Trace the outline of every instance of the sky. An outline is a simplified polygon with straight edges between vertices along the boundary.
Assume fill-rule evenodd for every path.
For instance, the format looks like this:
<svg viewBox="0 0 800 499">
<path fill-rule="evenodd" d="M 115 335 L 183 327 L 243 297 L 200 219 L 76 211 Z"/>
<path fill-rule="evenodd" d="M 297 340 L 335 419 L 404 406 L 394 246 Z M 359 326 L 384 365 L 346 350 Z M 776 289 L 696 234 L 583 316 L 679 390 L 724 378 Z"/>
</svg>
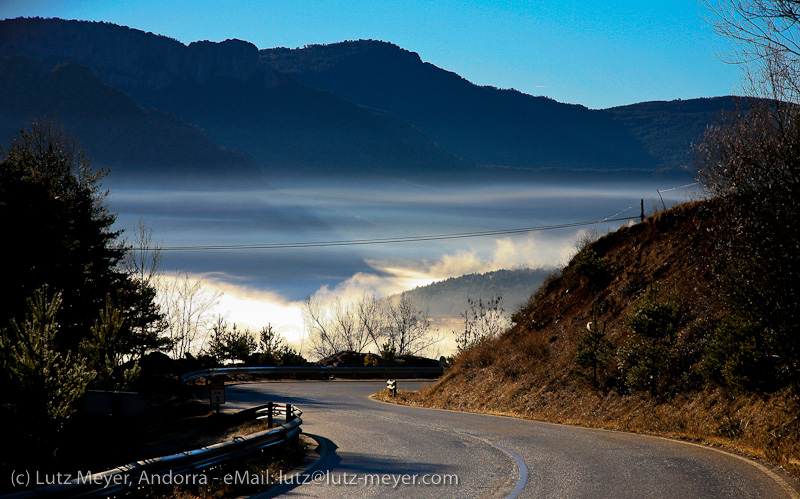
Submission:
<svg viewBox="0 0 800 499">
<path fill-rule="evenodd" d="M 422 60 L 456 73 L 476 84 L 515 89 L 534 95 L 544 95 L 561 102 L 581 104 L 596 109 L 653 100 L 668 100 L 738 94 L 740 69 L 724 62 L 721 56 L 733 50 L 729 43 L 714 33 L 707 20 L 708 13 L 699 0 L 675 0 L 671 2 L 539 0 L 414 1 L 378 0 L 363 1 L 331 0 L 119 0 L 0 0 L 0 18 L 40 16 L 109 22 L 168 36 L 187 44 L 199 40 L 220 41 L 233 38 L 249 41 L 260 48 L 291 47 L 358 39 L 386 40 L 419 54 Z"/>
</svg>

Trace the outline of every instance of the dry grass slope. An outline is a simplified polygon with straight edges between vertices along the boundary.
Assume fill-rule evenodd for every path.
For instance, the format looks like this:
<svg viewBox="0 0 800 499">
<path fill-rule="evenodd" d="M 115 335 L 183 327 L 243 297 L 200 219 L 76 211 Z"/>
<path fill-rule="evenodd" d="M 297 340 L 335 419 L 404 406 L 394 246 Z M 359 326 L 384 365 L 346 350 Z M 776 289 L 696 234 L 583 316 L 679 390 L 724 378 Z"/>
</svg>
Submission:
<svg viewBox="0 0 800 499">
<path fill-rule="evenodd" d="M 549 280 L 517 314 L 514 328 L 458 355 L 443 379 L 423 392 L 400 392 L 396 402 L 433 407 L 510 415 L 541 420 L 655 434 L 709 443 L 780 465 L 800 476 L 800 454 L 796 402 L 786 391 L 768 394 L 741 394 L 720 387 L 698 377 L 704 338 L 726 314 L 726 307 L 718 297 L 709 265 L 713 252 L 713 204 L 699 201 L 679 206 L 606 236 L 584 248 L 563 272 Z M 605 380 L 598 389 L 575 375 L 575 356 L 581 337 L 592 319 L 606 323 L 607 338 L 613 345 L 624 346 L 633 334 L 625 321 L 655 284 L 663 298 L 675 303 L 681 313 L 675 339 L 684 357 L 695 363 L 675 384 L 675 390 L 655 396 L 646 391 L 632 390 Z M 589 250 L 602 261 L 602 273 L 576 272 L 576 266 Z M 378 397 L 391 400 L 386 393 Z"/>
</svg>

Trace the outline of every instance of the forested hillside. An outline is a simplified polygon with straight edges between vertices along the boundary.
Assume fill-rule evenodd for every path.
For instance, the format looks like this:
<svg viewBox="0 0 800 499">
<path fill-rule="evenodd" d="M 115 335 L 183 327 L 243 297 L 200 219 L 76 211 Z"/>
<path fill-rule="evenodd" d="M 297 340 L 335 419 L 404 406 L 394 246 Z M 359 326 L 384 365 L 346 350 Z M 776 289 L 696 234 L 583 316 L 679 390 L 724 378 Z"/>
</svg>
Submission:
<svg viewBox="0 0 800 499">
<path fill-rule="evenodd" d="M 502 305 L 508 315 L 527 301 L 532 289 L 537 289 L 554 270 L 550 269 L 507 269 L 477 274 L 470 274 L 451 278 L 405 292 L 416 302 L 426 306 L 432 318 L 444 317 L 457 319 L 468 307 L 468 298 L 488 300 L 498 297 L 502 298 Z"/>
</svg>

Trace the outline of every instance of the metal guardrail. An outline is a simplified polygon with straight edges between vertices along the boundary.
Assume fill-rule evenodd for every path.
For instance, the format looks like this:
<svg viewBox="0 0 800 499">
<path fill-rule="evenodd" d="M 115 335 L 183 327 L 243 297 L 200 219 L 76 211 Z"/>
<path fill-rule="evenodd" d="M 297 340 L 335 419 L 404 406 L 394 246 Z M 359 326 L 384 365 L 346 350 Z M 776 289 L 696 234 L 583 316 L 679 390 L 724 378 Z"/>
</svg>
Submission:
<svg viewBox="0 0 800 499">
<path fill-rule="evenodd" d="M 278 427 L 249 435 L 234 438 L 234 440 L 172 455 L 138 461 L 109 470 L 84 476 L 79 476 L 67 482 L 55 484 L 44 487 L 25 490 L 2 496 L 6 499 L 27 499 L 40 497 L 61 498 L 97 498 L 106 497 L 128 490 L 132 491 L 164 478 L 196 471 L 207 470 L 230 460 L 247 455 L 258 450 L 286 443 L 300 434 L 302 421 L 299 416 L 303 413 L 294 406 L 288 405 L 289 413 L 288 421 Z M 246 410 L 258 414 L 273 408 L 273 413 L 287 414 L 287 405 L 268 404 Z"/>
<path fill-rule="evenodd" d="M 216 375 L 231 374 L 321 374 L 325 375 L 350 374 L 396 375 L 400 377 L 417 374 L 440 376 L 443 372 L 443 367 L 245 367 L 236 367 L 212 368 L 192 372 L 182 375 L 181 378 L 184 383 L 199 378 Z"/>
</svg>

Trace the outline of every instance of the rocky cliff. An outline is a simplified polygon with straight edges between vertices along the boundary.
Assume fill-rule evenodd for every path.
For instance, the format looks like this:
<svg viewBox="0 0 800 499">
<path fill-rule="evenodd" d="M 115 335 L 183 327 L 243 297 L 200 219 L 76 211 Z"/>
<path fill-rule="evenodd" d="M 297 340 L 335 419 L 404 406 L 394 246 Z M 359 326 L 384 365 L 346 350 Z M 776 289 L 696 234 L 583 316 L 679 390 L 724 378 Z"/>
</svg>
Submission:
<svg viewBox="0 0 800 499">
<path fill-rule="evenodd" d="M 216 80 L 241 82 L 262 79 L 269 85 L 275 82 L 274 72 L 260 68 L 258 49 L 253 44 L 238 40 L 229 40 L 219 43 L 204 41 L 192 43 L 188 46 L 170 38 L 108 23 L 104 23 L 34 18 L 19 18 L 0 22 L 0 58 L 15 55 L 41 61 L 46 67 L 51 68 L 62 62 L 69 61 L 90 67 L 107 84 L 124 89 L 139 88 L 162 89 L 178 83 L 202 84 Z"/>
</svg>

